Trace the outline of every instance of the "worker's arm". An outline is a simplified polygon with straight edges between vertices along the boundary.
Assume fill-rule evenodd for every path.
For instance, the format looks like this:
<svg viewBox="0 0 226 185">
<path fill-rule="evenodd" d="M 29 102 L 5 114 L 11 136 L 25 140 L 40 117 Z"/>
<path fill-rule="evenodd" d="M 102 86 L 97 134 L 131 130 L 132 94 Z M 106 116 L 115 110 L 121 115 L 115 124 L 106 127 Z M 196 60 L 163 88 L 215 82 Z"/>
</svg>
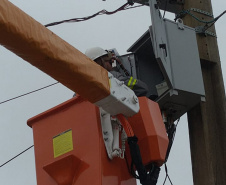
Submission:
<svg viewBox="0 0 226 185">
<path fill-rule="evenodd" d="M 119 80 L 124 82 L 124 84 L 128 86 L 130 88 L 135 92 L 136 96 L 140 97 L 141 96 L 145 96 L 148 92 L 148 86 L 143 82 L 142 81 L 135 78 L 131 76 L 125 76 L 122 74 L 118 72 L 114 71 L 110 71 L 110 72 L 113 76 Z"/>
<path fill-rule="evenodd" d="M 117 62 L 119 66 L 123 71 L 126 76 L 130 76 L 129 72 L 127 70 L 122 63 L 117 57 L 112 58 L 117 61 L 115 62 Z"/>
</svg>

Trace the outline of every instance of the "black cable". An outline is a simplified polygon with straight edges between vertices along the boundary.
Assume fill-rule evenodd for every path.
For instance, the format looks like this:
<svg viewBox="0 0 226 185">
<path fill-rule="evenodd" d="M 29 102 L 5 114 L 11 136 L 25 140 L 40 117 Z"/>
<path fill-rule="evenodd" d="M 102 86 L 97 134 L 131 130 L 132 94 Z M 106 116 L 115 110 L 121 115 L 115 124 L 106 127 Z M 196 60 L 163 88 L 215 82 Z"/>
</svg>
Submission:
<svg viewBox="0 0 226 185">
<path fill-rule="evenodd" d="M 211 27 L 216 23 L 218 19 L 226 13 L 226 9 L 225 11 L 215 18 L 215 20 L 212 24 L 208 26 L 208 25 L 207 23 L 203 30 L 204 32 Z"/>
<path fill-rule="evenodd" d="M 41 90 L 49 87 L 55 85 L 59 83 L 60 82 L 57 82 L 49 85 L 36 90 L 23 94 L 13 98 L 6 100 L 2 102 L 0 102 L 0 104 L 2 104 L 10 101 L 21 97 L 27 95 Z"/>
<path fill-rule="evenodd" d="M 168 178 L 171 184 L 172 185 L 173 185 L 173 184 L 168 174 L 168 171 L 166 163 L 165 164 L 165 170 L 166 174 L 165 179 L 163 185 L 165 185 L 165 183 L 167 179 Z"/>
<path fill-rule="evenodd" d="M 51 23 L 45 25 L 45 27 L 48 27 L 58 25 L 63 23 L 67 23 L 78 22 L 85 21 L 95 17 L 99 15 L 104 15 L 102 14 L 110 15 L 123 10 L 126 10 L 139 7 L 140 7 L 145 5 L 139 5 L 132 7 L 128 7 L 131 6 L 129 3 L 127 3 L 123 5 L 114 11 L 109 12 L 109 11 L 104 10 L 104 9 L 90 16 L 85 17 L 81 18 L 75 18 L 59 21 Z"/>
<path fill-rule="evenodd" d="M 165 5 L 163 17 L 164 19 L 167 7 L 168 0 L 166 0 L 165 4 L 166 3 Z"/>
<path fill-rule="evenodd" d="M 226 10 L 218 16 L 215 18 L 209 21 L 203 20 L 200 19 L 193 14 L 192 15 L 191 10 L 183 10 L 176 16 L 175 21 L 179 18 L 185 16 L 187 14 L 188 14 L 198 21 L 202 23 L 209 24 L 213 23 L 212 24 L 212 25 L 222 16 L 226 13 Z"/>
<path fill-rule="evenodd" d="M 5 165 L 19 156 L 33 147 L 35 146 L 33 145 L 29 147 L 20 153 L 9 160 L 1 165 L 0 168 L 4 166 Z"/>
<path fill-rule="evenodd" d="M 167 162 L 171 149 L 173 144 L 176 132 L 176 129 L 178 124 L 180 120 L 180 117 L 177 121 L 177 122 L 175 125 L 174 123 L 167 128 L 168 138 L 169 138 L 169 142 L 166 155 L 165 159 L 165 163 Z"/>
<path fill-rule="evenodd" d="M 132 160 L 130 167 L 130 173 L 135 179 L 139 179 L 140 181 L 140 177 L 136 174 L 136 170 L 134 168 L 134 164 Z"/>
<path fill-rule="evenodd" d="M 127 167 L 128 170 L 133 177 L 133 173 L 131 171 L 128 160 L 126 154 L 124 154 Z"/>
<path fill-rule="evenodd" d="M 176 129 L 180 120 L 180 118 L 178 119 L 176 124 L 173 123 L 170 127 L 167 128 L 168 137 L 169 139 L 169 143 L 166 154 L 165 161 L 165 170 L 166 174 L 165 179 L 163 185 L 164 185 L 167 179 L 168 178 L 171 184 L 172 185 L 173 185 L 173 184 L 168 174 L 168 171 L 166 163 L 168 159 L 170 153 L 174 140 L 176 132 Z"/>
<path fill-rule="evenodd" d="M 180 118 L 177 120 L 176 127 L 176 129 L 180 120 Z"/>
</svg>

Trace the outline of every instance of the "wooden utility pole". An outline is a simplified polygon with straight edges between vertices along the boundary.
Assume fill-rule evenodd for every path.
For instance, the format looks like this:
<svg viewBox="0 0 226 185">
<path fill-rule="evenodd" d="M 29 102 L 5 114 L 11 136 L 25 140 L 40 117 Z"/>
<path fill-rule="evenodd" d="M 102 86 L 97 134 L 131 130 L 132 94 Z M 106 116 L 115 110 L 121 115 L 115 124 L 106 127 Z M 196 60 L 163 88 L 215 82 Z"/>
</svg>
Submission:
<svg viewBox="0 0 226 185">
<path fill-rule="evenodd" d="M 197 35 L 198 44 L 203 77 L 206 96 L 206 102 L 203 102 L 188 112 L 188 117 L 190 140 L 191 154 L 193 175 L 194 185 L 226 185 L 226 114 L 225 93 L 222 74 L 221 65 L 216 37 L 210 36 Z M 187 10 L 191 8 L 195 8 L 201 10 L 212 13 L 212 9 L 211 0 L 185 0 L 184 10 Z M 198 26 L 204 26 L 205 24 L 198 21 L 188 14 L 183 18 L 185 24 L 194 28 Z M 192 13 L 201 20 L 209 20 L 214 19 L 209 16 L 202 13 L 192 11 Z M 207 30 L 216 34 L 214 26 Z"/>
</svg>

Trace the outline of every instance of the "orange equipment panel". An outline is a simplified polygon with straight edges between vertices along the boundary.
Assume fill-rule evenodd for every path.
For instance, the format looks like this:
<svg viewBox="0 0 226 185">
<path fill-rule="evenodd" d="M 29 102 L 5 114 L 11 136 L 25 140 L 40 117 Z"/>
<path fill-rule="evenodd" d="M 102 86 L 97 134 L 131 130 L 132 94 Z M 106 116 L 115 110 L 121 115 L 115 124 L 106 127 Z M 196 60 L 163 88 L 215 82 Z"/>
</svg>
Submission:
<svg viewBox="0 0 226 185">
<path fill-rule="evenodd" d="M 33 128 L 35 152 L 37 184 L 40 185 L 115 185 L 136 185 L 136 180 L 129 174 L 125 159 L 117 158 L 109 161 L 105 147 L 102 135 L 99 109 L 94 105 L 89 102 L 84 100 L 80 97 L 76 97 L 41 114 L 28 120 L 28 125 Z"/>
<path fill-rule="evenodd" d="M 152 101 L 145 97 L 139 97 L 140 110 L 139 113 L 128 119 L 129 122 L 135 134 L 139 140 L 138 141 L 138 145 L 139 145 L 143 163 L 145 166 L 153 162 L 157 163 L 158 166 L 161 166 L 165 161 L 166 152 L 168 147 L 168 142 L 169 144 L 168 138 L 159 107 L 157 103 Z"/>
</svg>

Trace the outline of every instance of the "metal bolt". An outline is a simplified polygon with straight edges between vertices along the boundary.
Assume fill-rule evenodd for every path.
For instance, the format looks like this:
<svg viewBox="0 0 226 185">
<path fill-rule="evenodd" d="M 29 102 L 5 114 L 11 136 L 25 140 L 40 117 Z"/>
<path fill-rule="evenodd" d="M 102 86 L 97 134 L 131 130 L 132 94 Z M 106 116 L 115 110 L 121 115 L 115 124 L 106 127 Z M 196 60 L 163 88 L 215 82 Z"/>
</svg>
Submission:
<svg viewBox="0 0 226 185">
<path fill-rule="evenodd" d="M 138 103 L 138 99 L 134 94 L 133 98 L 133 102 L 134 104 Z"/>
<path fill-rule="evenodd" d="M 125 83 L 123 81 L 120 81 L 119 86 L 121 86 Z"/>
<path fill-rule="evenodd" d="M 107 113 L 101 113 L 101 115 L 103 118 L 106 114 Z"/>
</svg>

